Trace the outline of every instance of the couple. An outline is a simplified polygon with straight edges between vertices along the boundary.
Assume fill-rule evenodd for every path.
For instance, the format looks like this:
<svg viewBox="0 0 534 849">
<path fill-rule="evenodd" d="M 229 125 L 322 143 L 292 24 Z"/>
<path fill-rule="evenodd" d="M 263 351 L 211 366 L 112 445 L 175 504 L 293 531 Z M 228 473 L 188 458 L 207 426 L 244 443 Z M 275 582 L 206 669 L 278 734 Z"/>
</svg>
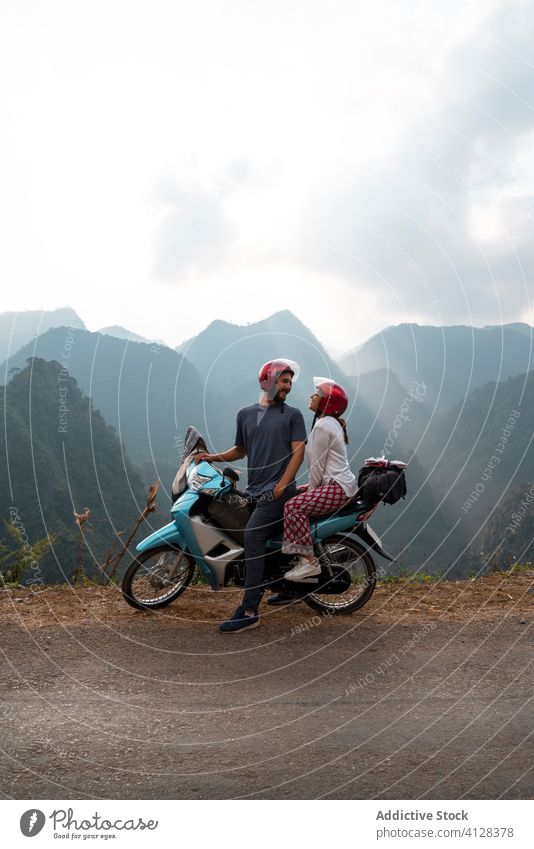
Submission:
<svg viewBox="0 0 534 849">
<path fill-rule="evenodd" d="M 307 441 L 303 416 L 299 410 L 286 404 L 286 398 L 299 374 L 299 366 L 285 357 L 267 362 L 259 371 L 259 381 L 263 393 L 259 403 L 240 410 L 237 416 L 235 445 L 226 452 L 212 454 L 203 452 L 194 457 L 197 464 L 200 460 L 230 462 L 247 457 L 248 482 L 247 493 L 253 499 L 254 509 L 245 529 L 245 561 L 246 567 L 245 590 L 242 602 L 230 619 L 218 627 L 225 634 L 259 626 L 258 608 L 264 591 L 263 581 L 266 540 L 273 535 L 273 526 L 284 517 L 284 553 L 300 555 L 298 564 L 284 575 L 287 580 L 298 580 L 319 574 L 321 570 L 314 556 L 309 517 L 329 514 L 341 507 L 356 494 L 357 482 L 349 467 L 346 446 L 348 441 L 344 422 L 341 416 L 348 406 L 347 394 L 341 386 L 328 379 L 314 378 L 316 386 L 308 408 L 315 414 L 310 436 Z M 296 488 L 295 478 L 306 454 L 310 472 L 309 486 Z"/>
</svg>

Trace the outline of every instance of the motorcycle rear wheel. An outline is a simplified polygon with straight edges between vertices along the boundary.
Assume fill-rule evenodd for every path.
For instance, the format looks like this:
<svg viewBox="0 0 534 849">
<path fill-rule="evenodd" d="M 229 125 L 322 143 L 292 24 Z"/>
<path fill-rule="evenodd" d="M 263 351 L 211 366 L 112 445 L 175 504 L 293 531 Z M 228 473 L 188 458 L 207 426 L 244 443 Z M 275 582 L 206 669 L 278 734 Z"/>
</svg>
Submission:
<svg viewBox="0 0 534 849">
<path fill-rule="evenodd" d="M 326 615 L 347 615 L 363 607 L 370 599 L 374 591 L 377 577 L 375 565 L 372 557 L 368 550 L 361 544 L 340 534 L 326 539 L 322 544 L 323 550 L 330 565 L 337 570 L 341 567 L 349 572 L 350 578 L 350 587 L 345 592 L 338 594 L 323 593 L 317 592 L 307 594 L 303 600 L 313 609 Z M 320 581 L 323 586 L 329 584 L 322 575 Z"/>
<path fill-rule="evenodd" d="M 195 570 L 195 563 L 187 554 L 180 549 L 169 546 L 162 546 L 143 553 L 134 558 L 125 572 L 122 583 L 122 591 L 125 601 L 131 606 L 140 610 L 154 610 L 164 607 L 172 602 L 185 590 L 192 580 Z"/>
</svg>

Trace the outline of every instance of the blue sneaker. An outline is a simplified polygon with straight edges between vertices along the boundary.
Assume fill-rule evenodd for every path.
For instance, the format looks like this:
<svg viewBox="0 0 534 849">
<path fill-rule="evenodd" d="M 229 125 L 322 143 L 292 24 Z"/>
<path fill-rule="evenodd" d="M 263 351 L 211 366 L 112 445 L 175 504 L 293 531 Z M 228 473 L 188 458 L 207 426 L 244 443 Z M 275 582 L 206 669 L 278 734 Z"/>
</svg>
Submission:
<svg viewBox="0 0 534 849">
<path fill-rule="evenodd" d="M 238 607 L 232 617 L 219 625 L 219 631 L 223 633 L 232 633 L 241 631 L 247 629 L 258 627 L 260 623 L 260 618 L 257 612 L 253 615 L 246 615 L 242 607 Z"/>
</svg>

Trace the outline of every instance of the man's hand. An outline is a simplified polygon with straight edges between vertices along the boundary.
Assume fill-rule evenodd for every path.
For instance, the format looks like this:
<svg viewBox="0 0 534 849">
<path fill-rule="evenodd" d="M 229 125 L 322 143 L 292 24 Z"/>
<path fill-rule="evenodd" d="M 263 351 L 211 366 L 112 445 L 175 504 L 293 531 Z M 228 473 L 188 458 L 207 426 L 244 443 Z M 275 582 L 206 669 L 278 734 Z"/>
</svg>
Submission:
<svg viewBox="0 0 534 849">
<path fill-rule="evenodd" d="M 291 447 L 292 455 L 287 467 L 279 482 L 275 486 L 273 490 L 273 495 L 276 500 L 281 497 L 285 489 L 295 478 L 297 472 L 304 459 L 305 445 L 304 441 L 291 441 Z"/>
<path fill-rule="evenodd" d="M 273 493 L 275 499 L 277 500 L 282 496 L 284 491 L 286 487 L 279 482 L 274 486 Z"/>
<path fill-rule="evenodd" d="M 244 458 L 246 455 L 246 449 L 242 446 L 233 446 L 232 448 L 222 453 L 213 453 L 201 452 L 195 455 L 194 460 L 196 464 L 197 464 L 203 460 L 210 462 L 232 462 Z"/>
<path fill-rule="evenodd" d="M 212 459 L 212 455 L 208 453 L 204 452 L 200 452 L 194 456 L 194 460 L 195 464 L 197 464 L 204 460 L 208 461 L 209 463 Z"/>
</svg>

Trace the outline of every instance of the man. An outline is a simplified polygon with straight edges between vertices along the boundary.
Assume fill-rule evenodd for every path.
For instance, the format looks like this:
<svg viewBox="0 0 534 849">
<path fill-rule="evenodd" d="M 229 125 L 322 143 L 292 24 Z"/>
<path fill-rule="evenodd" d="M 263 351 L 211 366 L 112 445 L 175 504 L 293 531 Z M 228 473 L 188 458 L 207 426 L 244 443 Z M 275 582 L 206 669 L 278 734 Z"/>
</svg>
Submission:
<svg viewBox="0 0 534 849">
<path fill-rule="evenodd" d="M 230 462 L 247 457 L 248 484 L 246 492 L 252 497 L 255 508 L 245 529 L 245 561 L 246 567 L 245 590 L 242 602 L 231 618 L 219 626 L 220 632 L 229 633 L 257 627 L 259 623 L 258 609 L 264 590 L 262 585 L 265 561 L 265 543 L 273 533 L 273 526 L 282 520 L 285 502 L 296 494 L 295 476 L 303 461 L 306 436 L 304 420 L 301 411 L 284 403 L 300 368 L 290 360 L 279 358 L 263 365 L 259 373 L 259 381 L 263 393 L 259 403 L 244 408 L 238 412 L 235 445 L 229 450 L 219 454 L 199 453 L 195 459 L 198 464 L 200 460 Z"/>
</svg>

